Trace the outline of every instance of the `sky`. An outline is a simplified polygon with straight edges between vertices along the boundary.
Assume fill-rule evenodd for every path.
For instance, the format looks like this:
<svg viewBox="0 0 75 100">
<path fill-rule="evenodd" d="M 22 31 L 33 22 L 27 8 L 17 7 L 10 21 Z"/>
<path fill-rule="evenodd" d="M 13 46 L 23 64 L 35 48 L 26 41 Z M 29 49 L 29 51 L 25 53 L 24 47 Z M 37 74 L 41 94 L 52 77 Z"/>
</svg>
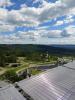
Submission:
<svg viewBox="0 0 75 100">
<path fill-rule="evenodd" d="M 0 0 L 0 44 L 75 44 L 75 0 Z"/>
</svg>

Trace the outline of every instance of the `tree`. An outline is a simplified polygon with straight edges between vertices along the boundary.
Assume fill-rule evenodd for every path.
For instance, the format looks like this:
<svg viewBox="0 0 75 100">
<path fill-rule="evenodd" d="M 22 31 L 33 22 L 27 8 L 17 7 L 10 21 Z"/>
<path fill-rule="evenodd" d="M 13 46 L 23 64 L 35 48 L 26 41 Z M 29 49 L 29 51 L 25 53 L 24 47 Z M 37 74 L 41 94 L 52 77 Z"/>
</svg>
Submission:
<svg viewBox="0 0 75 100">
<path fill-rule="evenodd" d="M 7 56 L 5 57 L 7 58 L 6 61 L 8 63 L 16 63 L 17 61 L 17 57 L 16 56 L 12 54 L 13 55 Z"/>
<path fill-rule="evenodd" d="M 5 65 L 5 61 L 6 59 L 4 55 L 1 55 L 0 58 L 0 66 L 4 67 Z"/>
<path fill-rule="evenodd" d="M 4 75 L 6 79 L 12 82 L 16 82 L 20 80 L 20 78 L 19 78 L 14 70 L 10 70 L 6 71 Z"/>
</svg>

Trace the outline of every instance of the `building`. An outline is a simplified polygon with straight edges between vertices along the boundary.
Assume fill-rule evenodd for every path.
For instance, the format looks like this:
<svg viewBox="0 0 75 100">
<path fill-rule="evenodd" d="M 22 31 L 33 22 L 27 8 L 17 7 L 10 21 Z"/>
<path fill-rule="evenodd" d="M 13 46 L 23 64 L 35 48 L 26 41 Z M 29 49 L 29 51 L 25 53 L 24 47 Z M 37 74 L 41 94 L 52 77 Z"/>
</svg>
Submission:
<svg viewBox="0 0 75 100">
<path fill-rule="evenodd" d="M 8 85 L 2 88 L 0 88 L 0 100 L 25 100 L 27 99 L 23 97 L 14 86 L 10 84 L 11 85 Z"/>
<path fill-rule="evenodd" d="M 43 73 L 38 75 L 39 76 L 34 76 L 29 79 L 26 79 L 19 82 L 17 84 L 21 89 L 31 97 L 34 99 L 32 100 L 75 100 L 75 70 L 71 68 L 75 68 L 75 60 L 72 64 L 72 62 L 68 64 L 65 65 L 65 67 L 59 66 L 55 68 L 49 70 Z M 68 65 L 69 67 L 69 68 L 67 67 Z"/>
</svg>

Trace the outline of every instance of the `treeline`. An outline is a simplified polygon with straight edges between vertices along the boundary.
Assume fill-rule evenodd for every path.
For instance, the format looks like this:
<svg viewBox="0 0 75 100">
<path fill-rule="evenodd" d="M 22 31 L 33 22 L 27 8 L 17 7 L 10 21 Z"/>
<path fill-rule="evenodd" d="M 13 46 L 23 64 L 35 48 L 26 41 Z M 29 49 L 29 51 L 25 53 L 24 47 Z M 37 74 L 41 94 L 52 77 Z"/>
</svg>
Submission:
<svg viewBox="0 0 75 100">
<path fill-rule="evenodd" d="M 0 45 L 0 66 L 5 66 L 6 63 L 11 63 L 15 62 L 13 63 L 17 62 L 17 58 L 20 57 L 26 57 L 27 60 L 31 60 L 35 61 L 33 60 L 38 61 L 42 61 L 40 60 L 45 61 L 47 59 L 55 59 L 53 60 L 57 59 L 57 56 L 69 55 L 73 55 L 74 57 L 75 53 L 75 49 L 71 50 L 72 49 L 67 49 L 59 46 L 59 47 L 44 45 L 27 45 L 23 44 L 25 45 Z M 48 53 L 49 56 L 47 56 Z"/>
<path fill-rule="evenodd" d="M 0 55 L 0 66 L 4 66 L 3 67 L 9 63 L 16 63 L 17 61 L 17 57 L 16 56 L 12 54 L 13 55 L 8 56 L 4 55 Z"/>
</svg>

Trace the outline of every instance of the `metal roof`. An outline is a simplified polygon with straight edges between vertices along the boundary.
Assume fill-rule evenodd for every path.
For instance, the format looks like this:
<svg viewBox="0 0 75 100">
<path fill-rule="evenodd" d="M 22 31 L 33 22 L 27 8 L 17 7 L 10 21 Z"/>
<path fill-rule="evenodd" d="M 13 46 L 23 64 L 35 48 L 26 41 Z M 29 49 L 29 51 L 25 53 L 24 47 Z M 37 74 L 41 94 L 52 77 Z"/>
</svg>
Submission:
<svg viewBox="0 0 75 100">
<path fill-rule="evenodd" d="M 75 70 L 75 61 L 74 61 L 72 62 L 71 62 L 67 64 L 64 65 L 64 67 L 68 67 L 67 68 Z"/>
<path fill-rule="evenodd" d="M 0 88 L 7 86 L 9 83 L 5 81 L 1 81 L 0 79 Z"/>
<path fill-rule="evenodd" d="M 26 100 L 17 90 L 13 85 L 9 85 L 3 88 L 0 88 L 0 100 Z"/>
<path fill-rule="evenodd" d="M 75 100 L 75 70 L 72 70 L 65 67 L 60 66 L 49 70 L 44 73 L 37 75 L 39 76 L 34 76 L 29 79 L 27 79 L 23 80 L 18 83 L 17 83 L 19 87 L 23 89 L 23 91 L 24 91 L 28 94 L 34 99 L 32 100 Z"/>
</svg>

